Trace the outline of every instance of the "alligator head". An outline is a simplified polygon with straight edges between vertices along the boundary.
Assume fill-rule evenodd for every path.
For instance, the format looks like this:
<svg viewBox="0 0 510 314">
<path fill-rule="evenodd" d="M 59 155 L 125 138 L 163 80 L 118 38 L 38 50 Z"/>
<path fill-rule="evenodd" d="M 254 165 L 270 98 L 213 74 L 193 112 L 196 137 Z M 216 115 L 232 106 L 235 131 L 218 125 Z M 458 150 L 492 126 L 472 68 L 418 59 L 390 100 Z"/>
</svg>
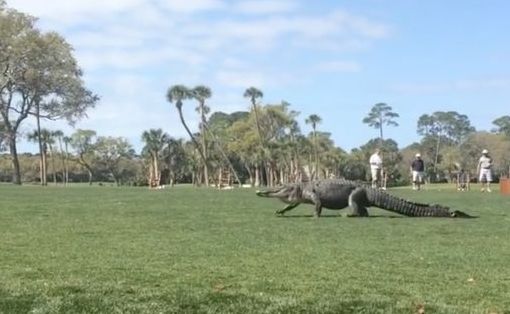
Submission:
<svg viewBox="0 0 510 314">
<path fill-rule="evenodd" d="M 300 184 L 287 184 L 282 186 L 260 190 L 256 191 L 256 195 L 262 197 L 277 198 L 286 203 L 292 204 L 293 203 L 297 203 L 301 202 L 302 189 Z"/>
</svg>

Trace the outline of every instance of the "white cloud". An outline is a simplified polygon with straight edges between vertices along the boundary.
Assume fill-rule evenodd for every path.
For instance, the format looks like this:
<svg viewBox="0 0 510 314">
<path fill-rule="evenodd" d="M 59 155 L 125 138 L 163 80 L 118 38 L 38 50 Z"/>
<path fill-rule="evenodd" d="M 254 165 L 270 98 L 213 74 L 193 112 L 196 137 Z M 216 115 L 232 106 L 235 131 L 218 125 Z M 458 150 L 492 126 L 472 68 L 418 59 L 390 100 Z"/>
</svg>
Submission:
<svg viewBox="0 0 510 314">
<path fill-rule="evenodd" d="M 314 69 L 317 71 L 322 72 L 357 72 L 361 71 L 362 68 L 360 64 L 356 62 L 352 61 L 343 61 L 339 60 L 337 61 L 333 61 L 323 62 L 316 65 Z"/>
<path fill-rule="evenodd" d="M 219 83 L 225 86 L 243 88 L 241 87 L 257 86 L 261 88 L 265 86 L 268 82 L 267 78 L 264 78 L 264 74 L 252 72 L 248 72 L 241 70 L 221 70 L 216 73 L 216 78 Z"/>
<path fill-rule="evenodd" d="M 462 79 L 450 81 L 433 83 L 411 83 L 395 84 L 391 86 L 392 90 L 402 93 L 419 94 L 426 94 L 441 93 L 451 91 L 469 91 L 492 90 L 505 90 L 510 89 L 510 79 L 506 78 L 488 78 L 486 79 Z"/>
<path fill-rule="evenodd" d="M 191 13 L 199 11 L 217 10 L 226 8 L 226 4 L 222 1 L 218 0 L 163 0 L 159 1 L 159 5 L 169 10 L 184 13 Z"/>
<path fill-rule="evenodd" d="M 88 70 L 96 70 L 105 68 L 128 69 L 126 70 L 142 69 L 148 66 L 156 66 L 164 64 L 167 62 L 178 62 L 190 65 L 198 65 L 204 61 L 204 57 L 198 54 L 191 52 L 174 50 L 169 48 L 155 49 L 146 48 L 140 49 L 131 49 L 133 50 L 117 49 L 107 50 L 100 52 L 99 50 L 89 49 L 77 52 L 79 62 L 82 67 Z"/>
<path fill-rule="evenodd" d="M 242 1 L 236 2 L 234 6 L 234 10 L 246 14 L 265 14 L 284 13 L 294 11 L 298 7 L 298 3 L 296 1 L 286 0 L 251 0 L 249 1 Z"/>
<path fill-rule="evenodd" d="M 144 4 L 144 0 L 110 0 L 106 1 L 102 0 L 53 0 L 49 1 L 31 0 L 8 0 L 8 5 L 18 10 L 32 14 L 43 19 L 49 19 L 53 21 L 57 21 L 69 23 L 75 23 L 84 19 L 102 15 L 109 15 L 129 10 Z"/>
</svg>

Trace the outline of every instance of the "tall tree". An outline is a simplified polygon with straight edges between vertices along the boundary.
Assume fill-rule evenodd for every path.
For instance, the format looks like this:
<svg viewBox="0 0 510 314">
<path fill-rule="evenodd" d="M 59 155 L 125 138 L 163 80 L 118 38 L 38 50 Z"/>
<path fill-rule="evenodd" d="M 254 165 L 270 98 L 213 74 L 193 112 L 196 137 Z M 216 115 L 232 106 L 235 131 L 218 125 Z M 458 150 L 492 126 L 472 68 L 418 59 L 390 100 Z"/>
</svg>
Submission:
<svg viewBox="0 0 510 314">
<path fill-rule="evenodd" d="M 60 35 L 51 32 L 43 34 L 34 26 L 37 19 L 11 9 L 6 9 L 2 6 L 0 13 L 0 116 L 5 124 L 9 139 L 9 146 L 13 167 L 13 183 L 21 185 L 20 171 L 16 145 L 18 131 L 21 124 L 30 114 L 36 116 L 39 134 L 41 134 L 39 120 L 42 117 L 50 119 L 68 119 L 71 123 L 84 116 L 86 109 L 94 105 L 99 98 L 83 87 L 82 74 L 72 54 L 72 48 Z"/>
<path fill-rule="evenodd" d="M 207 160 L 209 158 L 207 150 L 207 146 L 206 125 L 207 121 L 206 116 L 209 113 L 210 109 L 209 107 L 205 105 L 205 100 L 211 97 L 212 93 L 209 87 L 204 86 L 200 85 L 195 87 L 191 92 L 193 98 L 195 98 L 198 102 L 198 106 L 196 109 L 200 116 L 201 121 L 200 123 L 200 127 L 202 150 L 204 156 Z M 204 162 L 203 166 L 204 172 L 204 182 L 206 186 L 209 186 L 209 170 L 208 163 Z"/>
<path fill-rule="evenodd" d="M 381 146 L 384 138 L 383 135 L 383 125 L 392 126 L 398 126 L 398 123 L 393 120 L 399 117 L 399 114 L 392 111 L 392 107 L 384 103 L 378 103 L 373 106 L 368 114 L 368 115 L 361 121 L 369 126 L 379 130 L 380 136 L 379 135 L 380 141 Z"/>
<path fill-rule="evenodd" d="M 263 145 L 262 135 L 259 116 L 257 108 L 257 99 L 262 98 L 263 96 L 263 92 L 258 89 L 254 87 L 248 87 L 250 88 L 246 89 L 243 96 L 246 98 L 249 98 L 252 106 L 252 109 L 255 115 L 255 119 L 256 123 L 257 131 L 261 145 Z"/>
<path fill-rule="evenodd" d="M 20 166 L 17 151 L 17 141 L 18 129 L 22 122 L 28 115 L 30 109 L 33 104 L 26 99 L 19 99 L 18 89 L 28 71 L 29 65 L 29 61 L 34 55 L 31 43 L 39 34 L 34 27 L 35 19 L 29 16 L 13 10 L 4 8 L 4 2 L 0 8 L 0 114 L 5 127 L 13 169 L 13 176 L 12 181 L 16 184 L 21 184 L 21 179 Z"/>
<path fill-rule="evenodd" d="M 308 118 L 305 119 L 305 123 L 310 125 L 312 126 L 313 136 L 314 146 L 315 166 L 315 178 L 318 178 L 319 172 L 319 160 L 318 151 L 317 134 L 316 130 L 318 123 L 319 125 L 322 121 L 321 117 L 315 114 L 311 114 Z"/>
<path fill-rule="evenodd" d="M 120 163 L 123 158 L 132 158 L 135 154 L 134 150 L 129 142 L 125 138 L 119 137 L 109 137 L 101 136 L 97 138 L 95 146 L 95 153 L 98 158 L 98 162 L 107 170 L 114 180 L 117 186 L 121 186 L 120 171 Z"/>
<path fill-rule="evenodd" d="M 167 92 L 167 99 L 170 103 L 174 103 L 178 111 L 181 123 L 190 137 L 201 158 L 203 164 L 206 164 L 208 161 L 195 137 L 187 125 L 184 118 L 182 110 L 183 100 L 189 99 L 192 95 L 190 90 L 186 86 L 182 85 L 174 85 L 169 88 Z"/>
<path fill-rule="evenodd" d="M 246 89 L 243 95 L 245 98 L 249 98 L 251 103 L 252 111 L 254 113 L 256 129 L 260 147 L 260 152 L 266 175 L 266 183 L 270 184 L 267 176 L 269 172 L 269 167 L 267 159 L 267 155 L 269 155 L 268 149 L 262 134 L 261 124 L 259 112 L 257 104 L 257 99 L 262 98 L 264 94 L 260 90 L 254 87 L 250 87 Z"/>
<path fill-rule="evenodd" d="M 493 124 L 498 128 L 494 129 L 495 132 L 504 134 L 508 137 L 510 137 L 510 116 L 506 115 L 505 115 L 494 120 L 492 123 Z"/>
<path fill-rule="evenodd" d="M 434 172 L 436 172 L 440 154 L 441 143 L 443 142 L 450 145 L 460 145 L 465 138 L 471 133 L 475 131 L 474 127 L 471 126 L 469 119 L 467 116 L 454 111 L 442 112 L 444 111 L 436 111 L 432 115 L 424 114 L 419 117 L 417 124 L 417 133 L 425 137 L 431 137 L 435 138 L 436 146 L 434 156 Z"/>
</svg>

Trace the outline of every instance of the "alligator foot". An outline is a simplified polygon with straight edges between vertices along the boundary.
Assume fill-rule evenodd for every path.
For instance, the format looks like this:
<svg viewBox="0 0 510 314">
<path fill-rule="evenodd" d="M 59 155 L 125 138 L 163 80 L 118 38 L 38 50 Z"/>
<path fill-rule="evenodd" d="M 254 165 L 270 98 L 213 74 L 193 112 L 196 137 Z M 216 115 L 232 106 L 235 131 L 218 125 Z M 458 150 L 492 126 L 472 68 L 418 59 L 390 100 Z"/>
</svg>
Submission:
<svg viewBox="0 0 510 314">
<path fill-rule="evenodd" d="M 346 217 L 350 218 L 354 217 L 356 218 L 365 217 L 369 217 L 368 215 L 352 214 L 347 214 Z"/>
</svg>

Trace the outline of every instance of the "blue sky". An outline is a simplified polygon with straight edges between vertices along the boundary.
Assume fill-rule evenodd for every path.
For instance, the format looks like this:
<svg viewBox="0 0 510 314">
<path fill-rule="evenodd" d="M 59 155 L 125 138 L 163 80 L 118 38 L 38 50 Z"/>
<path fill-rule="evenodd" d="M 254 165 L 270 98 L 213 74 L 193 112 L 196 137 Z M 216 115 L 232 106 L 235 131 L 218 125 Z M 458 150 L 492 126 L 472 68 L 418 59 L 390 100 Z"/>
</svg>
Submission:
<svg viewBox="0 0 510 314">
<path fill-rule="evenodd" d="M 331 132 L 336 145 L 348 150 L 361 145 L 379 134 L 360 122 L 375 103 L 386 102 L 400 115 L 399 126 L 386 128 L 385 137 L 394 138 L 402 148 L 420 139 L 416 132 L 416 122 L 420 114 L 453 110 L 467 115 L 477 130 L 491 130 L 493 119 L 510 114 L 510 21 L 510 1 L 502 0 L 475 1 L 471 0 L 429 1 L 407 0 L 310 1 L 276 0 L 271 1 L 193 0 L 180 1 L 164 0 L 47 0 L 7 0 L 9 6 L 39 17 L 39 27 L 45 30 L 54 30 L 65 36 L 75 49 L 75 55 L 84 71 L 87 86 L 102 97 L 101 101 L 77 127 L 97 130 L 99 135 L 125 136 L 139 149 L 141 131 L 151 128 L 162 128 L 174 137 L 186 137 L 174 107 L 165 100 L 167 87 L 176 84 L 194 85 L 203 84 L 212 88 L 214 96 L 208 103 L 213 111 L 229 112 L 249 109 L 249 102 L 241 96 L 247 87 L 256 86 L 264 92 L 264 103 L 277 103 L 284 100 L 292 104 L 292 109 L 300 111 L 301 122 L 310 114 L 318 114 L 323 120 L 319 130 Z M 185 103 L 185 116 L 196 129 L 197 121 L 194 102 Z M 63 124 L 47 124 L 49 128 L 61 128 L 70 134 L 73 130 Z M 27 132 L 35 125 L 29 120 L 22 129 Z M 32 145 L 23 143 L 21 150 L 36 150 Z M 301 124 L 306 134 L 309 127 Z"/>
</svg>

